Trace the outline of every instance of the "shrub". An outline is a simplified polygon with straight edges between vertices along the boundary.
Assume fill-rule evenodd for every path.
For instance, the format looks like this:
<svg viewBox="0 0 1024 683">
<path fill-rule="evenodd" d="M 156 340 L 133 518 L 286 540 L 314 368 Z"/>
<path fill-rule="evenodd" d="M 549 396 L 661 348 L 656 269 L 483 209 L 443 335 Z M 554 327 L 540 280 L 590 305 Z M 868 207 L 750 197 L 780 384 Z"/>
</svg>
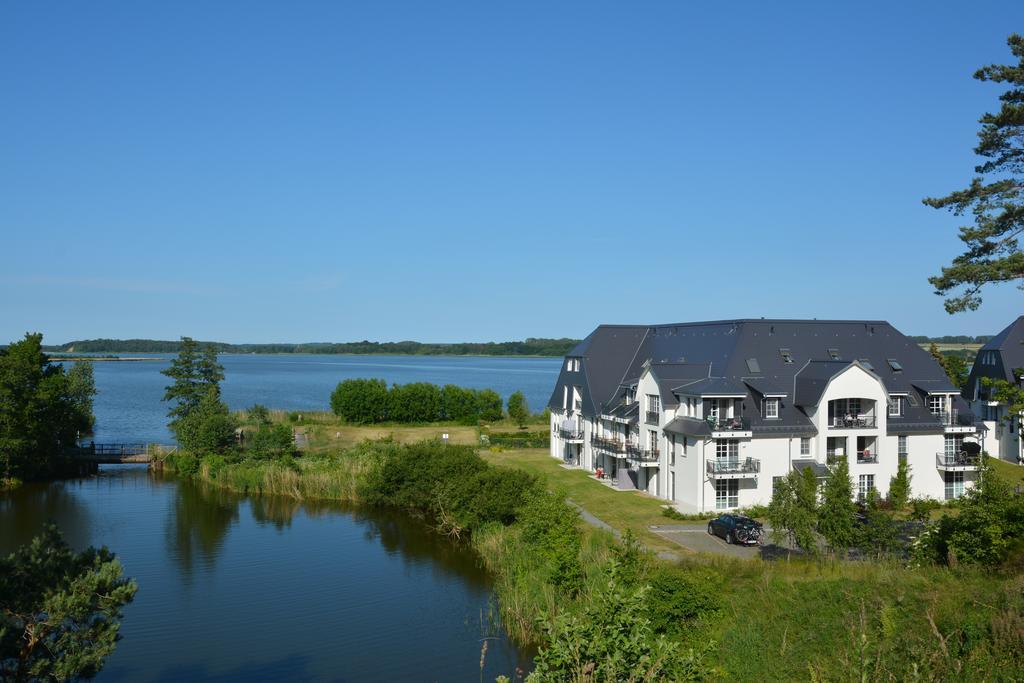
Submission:
<svg viewBox="0 0 1024 683">
<path fill-rule="evenodd" d="M 266 406 L 259 404 L 255 404 L 246 411 L 247 417 L 250 421 L 259 426 L 270 424 L 270 413 Z"/>
<path fill-rule="evenodd" d="M 386 383 L 381 379 L 348 379 L 339 383 L 331 394 L 330 404 L 333 412 L 347 422 L 363 424 L 380 422 L 387 418 L 388 398 L 388 391 Z"/>
<path fill-rule="evenodd" d="M 516 391 L 508 397 L 508 414 L 510 418 L 518 424 L 524 430 L 530 415 L 528 405 L 524 395 L 521 391 Z"/>
<path fill-rule="evenodd" d="M 533 547 L 544 560 L 550 571 L 550 581 L 556 586 L 572 594 L 578 592 L 583 582 L 583 570 L 580 562 L 581 536 L 578 528 L 579 512 L 565 502 L 565 493 L 548 491 L 540 487 L 534 487 L 527 495 L 518 513 L 524 541 Z"/>
<path fill-rule="evenodd" d="M 481 420 L 491 422 L 501 420 L 503 416 L 501 396 L 491 389 L 485 389 L 477 392 L 476 396 L 479 416 Z"/>
<path fill-rule="evenodd" d="M 429 383 L 420 382 L 401 385 L 393 385 L 387 395 L 388 414 L 391 420 L 402 423 L 414 423 L 435 422 L 441 418 L 441 393 L 437 386 Z"/>
<path fill-rule="evenodd" d="M 476 393 L 472 390 L 448 383 L 440 391 L 442 419 L 458 422 L 464 424 L 475 424 L 479 418 L 479 408 L 477 404 Z"/>
<path fill-rule="evenodd" d="M 197 406 L 175 423 L 174 430 L 179 443 L 184 450 L 195 454 L 216 453 L 224 453 L 234 446 L 237 423 L 234 417 L 230 414 L 226 405 L 221 401 L 215 388 L 207 392 Z"/>
<path fill-rule="evenodd" d="M 910 495 L 911 487 L 911 481 L 910 466 L 905 462 L 899 462 L 897 473 L 891 478 L 888 496 L 888 500 L 893 508 L 898 510 L 904 508 L 907 504 Z"/>
<path fill-rule="evenodd" d="M 722 606 L 721 596 L 724 582 L 722 576 L 712 570 L 696 570 L 663 564 L 655 567 L 646 579 L 651 588 L 646 595 L 646 611 L 654 631 L 675 638 L 692 629 L 692 622 L 705 618 L 719 611 Z"/>
<path fill-rule="evenodd" d="M 274 425 L 262 425 L 252 436 L 249 448 L 249 454 L 253 457 L 260 459 L 276 459 L 294 454 L 294 440 L 292 429 L 286 424 L 278 424 Z"/>
</svg>

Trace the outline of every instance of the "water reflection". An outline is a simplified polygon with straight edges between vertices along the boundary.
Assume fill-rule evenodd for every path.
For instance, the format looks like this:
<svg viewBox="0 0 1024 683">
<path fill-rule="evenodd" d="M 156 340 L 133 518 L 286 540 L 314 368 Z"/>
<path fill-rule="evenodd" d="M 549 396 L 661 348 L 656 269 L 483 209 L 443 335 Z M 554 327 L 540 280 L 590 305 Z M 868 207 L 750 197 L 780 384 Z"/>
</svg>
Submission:
<svg viewBox="0 0 1024 683">
<path fill-rule="evenodd" d="M 26 484 L 0 498 L 0 519 L 13 521 L 0 524 L 0 552 L 6 554 L 29 542 L 48 521 L 57 523 L 67 542 L 74 548 L 84 548 L 90 544 L 90 530 L 93 524 L 88 506 L 82 504 L 75 492 L 81 485 L 76 481 Z"/>
<path fill-rule="evenodd" d="M 174 504 L 168 515 L 166 536 L 171 556 L 175 558 L 186 578 L 191 577 L 196 561 L 200 562 L 203 569 L 212 569 L 223 546 L 228 530 L 239 520 L 239 497 L 229 492 L 199 483 L 183 482 L 175 488 Z"/>
</svg>

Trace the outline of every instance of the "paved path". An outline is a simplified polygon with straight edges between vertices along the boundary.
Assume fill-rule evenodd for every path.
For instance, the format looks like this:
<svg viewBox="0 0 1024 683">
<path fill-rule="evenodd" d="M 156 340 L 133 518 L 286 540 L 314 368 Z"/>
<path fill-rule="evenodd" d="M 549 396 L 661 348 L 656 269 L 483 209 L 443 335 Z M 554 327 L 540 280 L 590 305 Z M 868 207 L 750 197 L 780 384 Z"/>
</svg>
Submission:
<svg viewBox="0 0 1024 683">
<path fill-rule="evenodd" d="M 676 544 L 691 551 L 709 553 L 746 559 L 753 559 L 759 557 L 770 559 L 786 553 L 785 549 L 767 543 L 763 546 L 744 546 L 735 544 L 729 545 L 722 539 L 707 533 L 707 523 L 703 522 L 698 525 L 666 525 L 652 526 L 651 531 Z M 771 534 L 771 528 L 766 526 L 764 531 L 766 538 Z"/>
<path fill-rule="evenodd" d="M 595 527 L 608 531 L 617 538 L 621 538 L 621 532 L 594 515 L 572 500 L 565 501 L 579 511 L 582 519 L 589 524 Z M 660 559 L 673 560 L 680 559 L 676 553 L 665 551 L 661 551 L 656 553 Z"/>
</svg>

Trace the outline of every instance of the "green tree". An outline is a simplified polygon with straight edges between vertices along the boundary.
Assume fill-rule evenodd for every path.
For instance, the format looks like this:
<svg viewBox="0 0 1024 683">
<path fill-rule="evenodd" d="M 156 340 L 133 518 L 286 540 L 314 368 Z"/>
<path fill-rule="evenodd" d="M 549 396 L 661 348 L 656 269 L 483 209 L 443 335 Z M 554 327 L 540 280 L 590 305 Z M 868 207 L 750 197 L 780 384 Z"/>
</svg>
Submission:
<svg viewBox="0 0 1024 683">
<path fill-rule="evenodd" d="M 938 294 L 945 296 L 945 309 L 950 313 L 977 309 L 981 302 L 980 291 L 985 284 L 1021 281 L 1024 277 L 1024 257 L 1017 239 L 1024 229 L 1024 204 L 1021 193 L 1024 188 L 1024 38 L 1012 33 L 1007 42 L 1018 63 L 1009 65 L 989 65 L 978 70 L 974 75 L 976 80 L 1005 84 L 1009 88 L 1000 95 L 1001 107 L 997 114 L 987 113 L 980 118 L 979 142 L 973 151 L 986 160 L 974 169 L 976 174 L 969 187 L 940 198 L 925 198 L 926 205 L 951 211 L 958 216 L 971 212 L 974 225 L 961 227 L 959 236 L 968 248 L 937 276 L 928 279 Z"/>
<path fill-rule="evenodd" d="M 137 590 L 136 583 L 123 577 L 120 562 L 105 548 L 91 548 L 76 554 L 67 545 L 54 525 L 48 525 L 38 537 L 0 562 L 0 680 L 64 680 L 92 677 L 102 669 L 104 660 L 115 650 L 123 607 L 132 600 Z"/>
<path fill-rule="evenodd" d="M 812 468 L 804 468 L 805 475 L 794 469 L 777 484 L 768 508 L 767 518 L 772 526 L 773 541 L 778 544 L 788 541 L 790 547 L 795 546 L 812 555 L 816 554 L 818 549 L 815 531 L 816 519 L 816 493 L 817 483 Z"/>
<path fill-rule="evenodd" d="M 951 381 L 956 387 L 962 389 L 965 387 L 969 377 L 969 373 L 966 361 L 963 357 L 957 355 L 945 354 L 939 351 L 935 343 L 931 343 L 928 350 L 929 352 L 941 366 Z"/>
<path fill-rule="evenodd" d="M 65 448 L 74 446 L 79 433 L 88 433 L 92 427 L 92 396 L 95 386 L 89 387 L 91 374 L 84 370 L 77 371 L 70 377 L 61 364 L 50 364 L 48 356 L 42 352 L 42 334 L 26 334 L 24 339 L 0 350 L 0 477 L 30 479 L 56 474 L 63 464 Z"/>
<path fill-rule="evenodd" d="M 219 398 L 219 383 L 224 379 L 223 368 L 217 360 L 217 350 L 215 345 L 209 344 L 202 348 L 189 337 L 182 337 L 179 354 L 162 373 L 174 381 L 165 388 L 163 400 L 175 402 L 167 414 L 172 420 L 170 425 L 173 431 L 177 422 L 189 415 L 212 390 L 216 391 Z"/>
<path fill-rule="evenodd" d="M 846 458 L 839 458 L 831 470 L 822 488 L 821 501 L 818 512 L 818 530 L 834 551 L 846 552 L 855 543 L 857 536 L 854 524 L 856 509 L 853 499 L 853 489 Z"/>
<path fill-rule="evenodd" d="M 93 399 L 97 392 L 94 376 L 92 362 L 79 362 L 74 363 L 67 371 L 68 396 L 78 416 L 81 434 L 91 434 L 95 423 L 95 417 L 93 411 Z"/>
<path fill-rule="evenodd" d="M 238 425 L 228 408 L 219 398 L 219 393 L 215 386 L 210 386 L 206 394 L 189 413 L 177 421 L 174 428 L 178 442 L 186 452 L 199 455 L 204 454 L 224 453 L 235 445 L 235 431 Z"/>
<path fill-rule="evenodd" d="M 384 421 L 388 414 L 388 390 L 386 382 L 382 379 L 350 379 L 340 382 L 332 393 L 330 401 L 333 412 L 347 422 L 358 424 L 370 424 Z"/>
<path fill-rule="evenodd" d="M 394 384 L 388 393 L 388 409 L 391 420 L 402 423 L 419 423 L 436 422 L 441 418 L 441 392 L 437 386 L 429 383 L 420 382 L 402 385 Z"/>
<path fill-rule="evenodd" d="M 521 429 L 525 428 L 530 415 L 530 413 L 526 399 L 524 395 L 521 391 L 516 391 L 508 397 L 508 414 L 510 418 L 518 424 Z"/>
<path fill-rule="evenodd" d="M 897 510 L 902 509 L 907 505 L 910 496 L 912 475 L 910 473 L 910 467 L 907 462 L 901 461 L 898 465 L 897 473 L 891 479 L 889 488 L 888 499 L 891 505 Z"/>
<path fill-rule="evenodd" d="M 893 515 L 888 512 L 881 507 L 879 494 L 873 488 L 868 495 L 864 523 L 859 527 L 857 545 L 864 554 L 875 557 L 882 557 L 893 551 L 899 543 L 898 535 L 899 529 Z"/>
<path fill-rule="evenodd" d="M 501 396 L 498 393 L 490 389 L 486 389 L 479 391 L 476 395 L 477 403 L 480 419 L 489 422 L 501 420 L 503 416 Z"/>
<path fill-rule="evenodd" d="M 479 418 L 479 409 L 474 391 L 470 389 L 447 383 L 441 390 L 441 408 L 443 419 L 454 421 L 464 424 L 475 424 Z"/>
<path fill-rule="evenodd" d="M 253 434 L 249 448 L 250 453 L 255 457 L 276 459 L 282 457 L 294 455 L 295 449 L 292 429 L 286 424 L 280 424 L 274 425 L 264 424 Z"/>
<path fill-rule="evenodd" d="M 271 424 L 270 414 L 269 410 L 263 404 L 255 404 L 246 411 L 248 419 L 252 421 L 258 428 Z"/>
</svg>

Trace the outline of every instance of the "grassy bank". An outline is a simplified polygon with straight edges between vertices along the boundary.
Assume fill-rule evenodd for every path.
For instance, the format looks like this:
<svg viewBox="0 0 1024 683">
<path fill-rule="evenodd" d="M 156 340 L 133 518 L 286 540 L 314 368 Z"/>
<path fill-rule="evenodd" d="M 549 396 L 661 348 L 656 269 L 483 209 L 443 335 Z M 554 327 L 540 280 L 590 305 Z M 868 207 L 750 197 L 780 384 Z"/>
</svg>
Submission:
<svg viewBox="0 0 1024 683">
<path fill-rule="evenodd" d="M 431 519 L 439 532 L 467 539 L 494 580 L 502 619 L 508 633 L 520 642 L 553 643 L 544 628 L 570 616 L 590 625 L 596 613 L 616 613 L 605 603 L 618 587 L 647 585 L 643 613 L 659 634 L 698 658 L 702 677 L 727 680 L 1019 680 L 1024 669 L 1024 579 L 1016 569 L 929 568 L 913 569 L 894 563 L 819 561 L 746 561 L 690 554 L 671 563 L 640 552 L 630 556 L 612 534 L 584 525 L 564 502 L 566 496 L 621 531 L 631 530 L 650 548 L 679 550 L 648 531 L 651 525 L 665 524 L 660 501 L 640 493 L 611 490 L 581 471 L 564 469 L 540 449 L 473 454 L 470 448 L 445 448 L 435 442 L 439 428 L 457 435 L 456 427 L 350 427 L 344 438 L 310 430 L 310 449 L 303 457 L 262 462 L 208 457 L 197 460 L 171 459 L 168 464 L 225 488 L 247 493 L 396 505 Z M 342 445 L 350 440 L 378 434 L 381 428 L 395 440 Z M 599 640 L 600 627 L 587 625 L 588 640 Z M 615 585 L 608 574 L 614 561 L 619 570 Z M 467 443 L 475 442 L 476 431 L 460 433 Z M 633 564 L 631 577 L 623 579 L 621 567 Z M 405 443 L 427 436 L 433 443 Z M 304 416 L 305 428 L 318 426 Z"/>
</svg>

